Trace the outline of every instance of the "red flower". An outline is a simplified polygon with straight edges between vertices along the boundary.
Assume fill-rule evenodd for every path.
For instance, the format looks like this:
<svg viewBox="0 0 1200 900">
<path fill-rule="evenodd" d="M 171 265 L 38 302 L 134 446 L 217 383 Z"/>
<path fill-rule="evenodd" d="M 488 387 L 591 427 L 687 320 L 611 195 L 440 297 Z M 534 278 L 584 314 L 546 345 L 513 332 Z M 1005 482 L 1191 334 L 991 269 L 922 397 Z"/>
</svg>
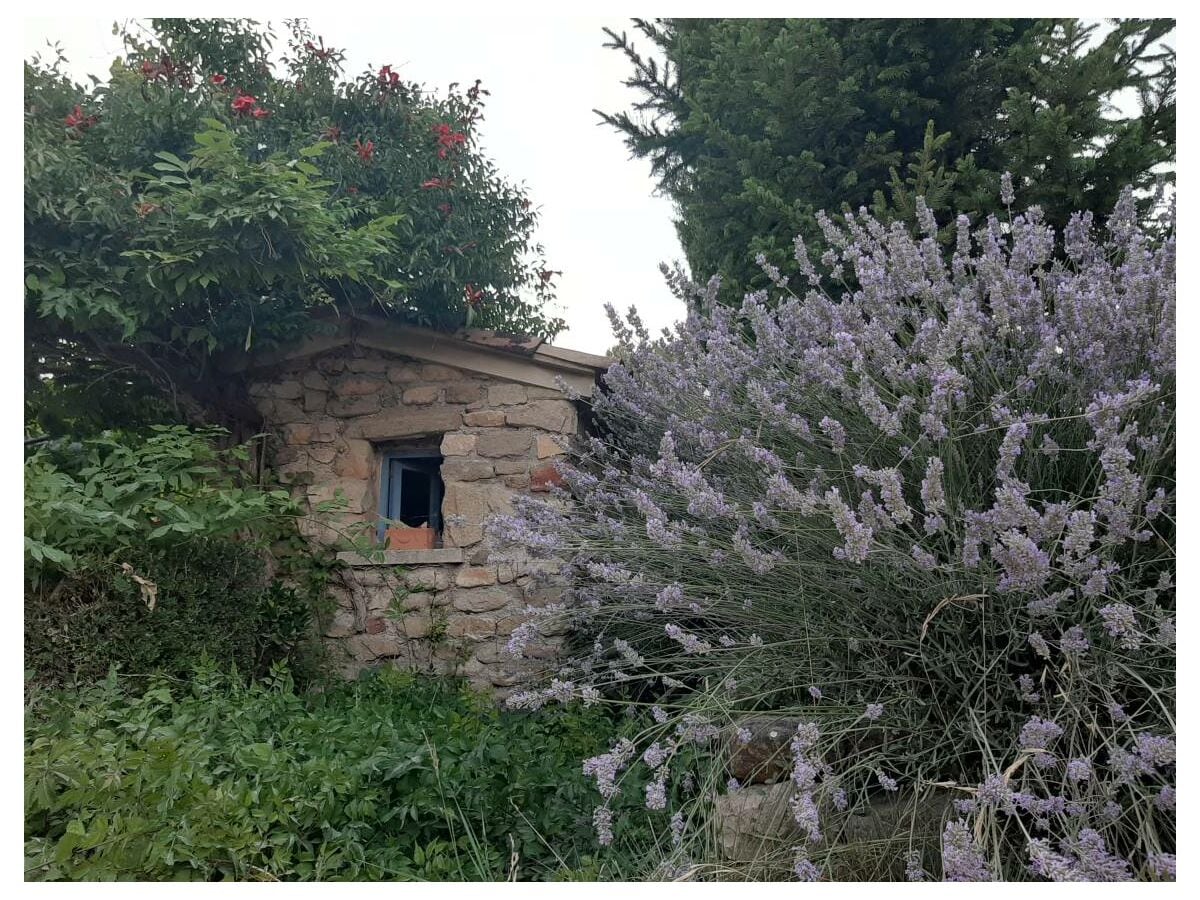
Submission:
<svg viewBox="0 0 1200 900">
<path fill-rule="evenodd" d="M 227 79 L 226 76 L 219 74 L 215 74 L 210 77 L 210 81 L 213 85 L 220 86 L 224 85 Z"/>
<path fill-rule="evenodd" d="M 335 143 L 339 142 L 341 134 L 341 130 L 339 126 L 332 126 L 322 131 L 322 139 Z"/>
<path fill-rule="evenodd" d="M 349 186 L 346 191 L 351 194 L 357 194 L 360 190 L 355 186 Z"/>
<path fill-rule="evenodd" d="M 441 123 L 432 127 L 432 132 L 436 135 L 438 146 L 438 155 L 439 159 L 445 159 L 450 151 L 465 145 L 466 135 L 460 132 L 455 132 L 449 124 Z"/>
<path fill-rule="evenodd" d="M 138 216 L 143 219 L 155 212 L 161 210 L 161 205 L 148 202 L 142 202 L 135 205 L 135 210 Z"/>
<path fill-rule="evenodd" d="M 82 132 L 89 128 L 97 122 L 98 118 L 94 115 L 85 115 L 82 110 L 80 105 L 76 105 L 73 111 L 64 118 L 64 123 L 67 128 L 73 129 L 78 132 Z"/>
<path fill-rule="evenodd" d="M 256 106 L 249 112 L 251 116 L 256 119 L 264 119 L 270 115 L 270 111 Z"/>
<path fill-rule="evenodd" d="M 470 306 L 477 306 L 481 304 L 484 296 L 482 290 L 477 290 L 473 284 L 467 284 L 465 287 L 465 301 Z"/>
<path fill-rule="evenodd" d="M 361 161 L 365 163 L 372 161 L 375 150 L 375 145 L 373 141 L 368 140 L 366 144 L 362 144 L 357 138 L 353 146 Z"/>
<path fill-rule="evenodd" d="M 425 181 L 421 184 L 421 188 L 427 190 L 431 189 L 444 188 L 448 189 L 454 187 L 453 180 L 444 180 L 438 177 L 434 177 Z"/>
<path fill-rule="evenodd" d="M 248 94 L 241 94 L 235 98 L 231 105 L 233 112 L 238 115 L 251 113 L 253 109 L 257 107 L 257 102 L 256 98 Z"/>
<path fill-rule="evenodd" d="M 141 65 L 141 73 L 147 79 L 155 77 L 158 73 L 159 67 L 155 64 L 145 60 Z"/>
</svg>

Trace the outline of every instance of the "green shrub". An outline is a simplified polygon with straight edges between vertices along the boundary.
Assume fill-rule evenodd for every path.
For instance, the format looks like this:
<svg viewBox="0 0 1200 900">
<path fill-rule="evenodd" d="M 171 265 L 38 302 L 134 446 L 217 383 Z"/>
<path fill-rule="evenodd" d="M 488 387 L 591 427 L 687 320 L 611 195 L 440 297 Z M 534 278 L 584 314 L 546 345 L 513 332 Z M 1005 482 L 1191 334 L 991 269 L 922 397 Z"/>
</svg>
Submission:
<svg viewBox="0 0 1200 900">
<path fill-rule="evenodd" d="M 126 673 L 184 676 L 204 657 L 247 674 L 262 674 L 277 660 L 316 652 L 316 641 L 309 641 L 311 614 L 309 602 L 295 591 L 266 576 L 262 557 L 253 546 L 228 539 L 212 538 L 166 548 L 131 550 L 123 557 L 128 573 L 115 564 L 94 565 L 76 570 L 50 590 L 36 589 L 26 594 L 25 666 L 40 679 L 57 682 L 100 679 L 113 665 Z M 135 577 L 154 584 L 153 610 Z"/>
<path fill-rule="evenodd" d="M 198 668 L 186 682 L 159 677 L 125 691 L 116 675 L 76 693 L 52 693 L 31 700 L 27 716 L 25 816 L 26 878 L 42 880 L 123 879 L 188 880 L 269 879 L 477 879 L 605 876 L 628 871 L 612 851 L 594 859 L 589 792 L 578 762 L 614 740 L 614 723 L 599 709 L 505 714 L 456 682 L 420 678 L 392 670 L 309 697 L 296 693 L 289 676 L 277 670 L 263 682 L 248 685 L 208 668 Z"/>
</svg>

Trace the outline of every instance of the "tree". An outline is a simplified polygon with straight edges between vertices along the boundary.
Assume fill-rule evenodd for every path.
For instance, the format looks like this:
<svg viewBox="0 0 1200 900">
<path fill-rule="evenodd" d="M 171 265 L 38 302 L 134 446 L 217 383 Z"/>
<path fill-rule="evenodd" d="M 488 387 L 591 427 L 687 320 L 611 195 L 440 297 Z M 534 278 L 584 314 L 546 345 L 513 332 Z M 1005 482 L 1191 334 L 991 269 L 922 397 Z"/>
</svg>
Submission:
<svg viewBox="0 0 1200 900">
<path fill-rule="evenodd" d="M 114 381 L 127 391 L 150 385 L 192 420 L 220 420 L 217 409 L 256 418 L 228 379 L 213 377 L 217 355 L 289 342 L 319 327 L 319 310 L 375 309 L 423 326 L 451 329 L 468 324 L 553 337 L 564 323 L 541 312 L 553 295 L 552 276 L 532 235 L 538 216 L 523 190 L 505 181 L 475 145 L 487 91 L 480 84 L 439 97 L 384 68 L 342 80 L 343 55 L 292 21 L 281 72 L 267 61 L 274 33 L 245 20 L 152 20 L 149 35 L 125 34 L 126 53 L 113 64 L 109 80 L 84 88 L 62 75 L 61 59 L 25 66 L 25 232 L 27 392 L 42 427 L 124 416 L 129 410 L 83 408 Z"/>
<path fill-rule="evenodd" d="M 633 70 L 626 83 L 641 94 L 632 111 L 598 114 L 621 133 L 634 157 L 649 159 L 660 188 L 678 204 L 677 229 L 690 266 L 697 279 L 719 274 L 727 281 L 721 298 L 739 304 L 743 293 L 769 284 L 753 260 L 761 252 L 775 267 L 791 264 L 795 234 L 814 247 L 825 243 L 814 213 L 866 206 L 883 219 L 912 219 L 918 194 L 936 211 L 956 210 L 977 219 L 999 211 L 997 186 L 1004 171 L 1016 174 L 1021 202 L 1041 205 L 1048 222 L 1061 230 L 1076 209 L 1111 210 L 1122 187 L 1150 188 L 1160 174 L 1170 179 L 1175 155 L 1174 51 L 1160 43 L 1174 26 L 1167 20 L 1119 20 L 1101 40 L 1097 25 L 1071 20 L 666 19 L 634 22 L 666 63 L 638 51 L 625 34 L 606 29 L 612 47 L 625 54 Z M 1137 94 L 1137 112 L 1124 114 L 1112 105 L 1121 91 Z"/>
</svg>

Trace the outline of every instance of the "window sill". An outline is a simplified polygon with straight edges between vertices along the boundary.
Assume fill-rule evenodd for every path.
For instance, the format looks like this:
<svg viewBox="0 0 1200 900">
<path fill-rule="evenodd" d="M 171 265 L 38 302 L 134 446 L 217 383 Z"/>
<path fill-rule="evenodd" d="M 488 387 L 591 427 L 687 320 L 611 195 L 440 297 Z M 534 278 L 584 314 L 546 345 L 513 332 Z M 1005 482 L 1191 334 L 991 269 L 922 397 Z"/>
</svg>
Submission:
<svg viewBox="0 0 1200 900">
<path fill-rule="evenodd" d="M 463 563 L 465 559 L 464 551 L 460 548 L 437 548 L 439 549 L 384 551 L 379 554 L 366 555 L 355 552 L 339 552 L 337 556 L 338 560 L 350 566 L 426 565 Z"/>
</svg>

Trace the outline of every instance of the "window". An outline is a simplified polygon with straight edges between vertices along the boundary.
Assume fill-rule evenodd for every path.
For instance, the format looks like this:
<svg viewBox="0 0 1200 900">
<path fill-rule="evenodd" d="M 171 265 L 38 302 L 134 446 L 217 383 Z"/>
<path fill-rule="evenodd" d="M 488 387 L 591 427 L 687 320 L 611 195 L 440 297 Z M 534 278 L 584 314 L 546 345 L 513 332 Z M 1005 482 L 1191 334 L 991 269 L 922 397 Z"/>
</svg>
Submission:
<svg viewBox="0 0 1200 900">
<path fill-rule="evenodd" d="M 441 456 L 430 450 L 412 450 L 408 451 L 387 451 L 382 455 L 379 539 L 383 541 L 390 521 L 413 527 L 427 526 L 440 534 L 442 526 L 441 511 L 444 484 L 440 475 Z"/>
</svg>

